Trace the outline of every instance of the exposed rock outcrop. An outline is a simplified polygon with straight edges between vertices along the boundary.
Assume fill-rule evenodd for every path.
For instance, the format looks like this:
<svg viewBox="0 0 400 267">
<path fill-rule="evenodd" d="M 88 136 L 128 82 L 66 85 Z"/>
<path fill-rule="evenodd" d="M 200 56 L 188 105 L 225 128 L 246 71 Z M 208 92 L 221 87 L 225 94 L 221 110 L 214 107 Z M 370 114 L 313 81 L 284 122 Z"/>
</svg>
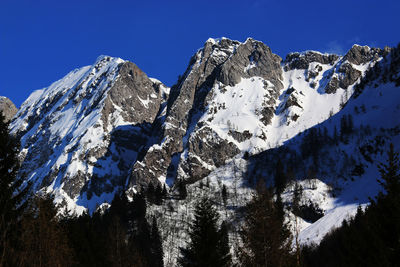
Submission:
<svg viewBox="0 0 400 267">
<path fill-rule="evenodd" d="M 334 54 L 323 54 L 319 52 L 313 51 L 307 51 L 303 53 L 299 53 L 297 52 L 288 54 L 284 62 L 285 62 L 285 71 L 296 69 L 307 69 L 309 68 L 309 64 L 313 62 L 317 62 L 323 64 L 328 64 L 332 65 L 336 62 L 335 61 L 339 59 L 339 56 Z"/>
<path fill-rule="evenodd" d="M 268 86 L 267 80 L 270 84 L 264 106 L 261 112 L 264 124 L 269 124 L 273 115 L 275 103 L 280 91 L 283 87 L 282 78 L 281 58 L 271 52 L 270 48 L 264 44 L 249 38 L 243 43 L 223 38 L 219 40 L 209 39 L 202 48 L 192 57 L 189 67 L 176 85 L 171 88 L 171 94 L 168 104 L 168 108 L 162 134 L 159 138 L 159 142 L 150 148 L 142 160 L 134 165 L 130 181 L 130 186 L 145 187 L 150 182 L 154 183 L 168 179 L 166 170 L 174 170 L 173 178 L 183 179 L 187 177 L 196 177 L 195 180 L 200 179 L 209 173 L 210 168 L 219 166 L 227 159 L 232 157 L 241 151 L 232 143 L 227 142 L 219 137 L 211 128 L 203 128 L 197 125 L 199 118 L 205 113 L 207 107 L 214 96 L 215 88 L 231 87 L 236 85 L 243 79 L 254 77 L 260 77 L 266 81 L 266 91 Z M 179 158 L 182 152 L 189 157 Z M 178 162 L 171 161 L 174 155 Z M 215 151 L 218 145 L 219 151 Z M 218 152 L 218 156 L 213 155 Z M 218 144 L 214 140 L 218 140 Z"/>
<path fill-rule="evenodd" d="M 22 151 L 21 156 L 23 160 L 20 175 L 33 180 L 35 190 L 46 187 L 58 192 L 61 196 L 73 199 L 83 206 L 94 197 L 100 204 L 110 195 L 124 187 L 129 170 L 143 147 L 145 147 L 151 135 L 152 124 L 163 106 L 169 91 L 161 82 L 149 78 L 133 63 L 106 56 L 98 57 L 94 65 L 75 70 L 59 81 L 44 89 L 34 92 L 23 105 L 11 127 L 12 133 L 21 138 Z"/>
<path fill-rule="evenodd" d="M 329 94 L 335 93 L 338 88 L 347 89 L 350 85 L 354 85 L 360 78 L 362 74 L 361 71 L 357 70 L 353 65 L 358 66 L 365 64 L 374 64 L 383 56 L 389 53 L 390 49 L 387 48 L 383 50 L 378 48 L 369 48 L 368 46 L 364 46 L 354 45 L 341 60 L 341 62 L 337 69 L 337 74 L 332 73 L 330 81 L 327 84 L 325 88 L 325 92 Z"/>
<path fill-rule="evenodd" d="M 344 57 L 344 60 L 348 60 L 349 62 L 357 65 L 361 65 L 371 61 L 375 61 L 377 60 L 384 55 L 388 53 L 387 49 L 383 50 L 379 48 L 371 48 L 367 46 L 365 46 L 353 45 L 353 46 L 347 53 Z"/>
<path fill-rule="evenodd" d="M 18 110 L 9 98 L 1 96 L 0 97 L 0 112 L 2 112 L 5 117 L 5 121 L 9 121 L 14 117 Z"/>
</svg>

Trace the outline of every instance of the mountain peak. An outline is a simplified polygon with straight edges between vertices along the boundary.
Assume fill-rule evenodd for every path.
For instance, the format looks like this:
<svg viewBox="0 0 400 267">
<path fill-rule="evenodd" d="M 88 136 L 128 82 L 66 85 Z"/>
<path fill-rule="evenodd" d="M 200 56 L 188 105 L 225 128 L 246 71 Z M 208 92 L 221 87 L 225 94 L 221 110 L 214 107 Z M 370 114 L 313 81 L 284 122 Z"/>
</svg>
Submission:
<svg viewBox="0 0 400 267">
<path fill-rule="evenodd" d="M 357 65 L 361 65 L 372 61 L 374 62 L 384 55 L 389 53 L 391 49 L 370 48 L 372 47 L 366 46 L 368 45 L 363 46 L 356 44 L 355 43 L 349 51 L 348 51 L 344 57 L 344 60 L 348 60 L 349 62 L 354 64 Z"/>
</svg>

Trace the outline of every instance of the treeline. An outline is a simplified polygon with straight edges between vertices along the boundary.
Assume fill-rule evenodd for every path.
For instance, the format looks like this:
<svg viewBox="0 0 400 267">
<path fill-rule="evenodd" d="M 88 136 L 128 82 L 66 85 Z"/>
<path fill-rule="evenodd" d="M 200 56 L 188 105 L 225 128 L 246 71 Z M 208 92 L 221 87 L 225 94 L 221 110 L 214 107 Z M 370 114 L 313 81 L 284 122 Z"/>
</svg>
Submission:
<svg viewBox="0 0 400 267">
<path fill-rule="evenodd" d="M 152 218 L 151 225 L 146 218 L 146 200 L 144 196 L 140 194 L 134 195 L 133 200 L 130 202 L 125 194 L 121 195 L 117 194 L 111 204 L 110 208 L 103 213 L 97 212 L 90 216 L 87 214 L 77 217 L 72 217 L 64 216 L 60 223 L 63 224 L 68 235 L 68 239 L 74 252 L 74 257 L 77 261 L 73 266 L 163 266 L 163 252 L 161 239 L 156 218 Z"/>
</svg>

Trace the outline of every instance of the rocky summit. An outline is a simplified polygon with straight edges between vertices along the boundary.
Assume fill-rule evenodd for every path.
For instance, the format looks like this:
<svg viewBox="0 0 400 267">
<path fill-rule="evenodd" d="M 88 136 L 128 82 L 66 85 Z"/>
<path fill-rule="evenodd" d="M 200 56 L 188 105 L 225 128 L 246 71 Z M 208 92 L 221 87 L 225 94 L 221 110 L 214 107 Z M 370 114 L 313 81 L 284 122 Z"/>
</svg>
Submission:
<svg viewBox="0 0 400 267">
<path fill-rule="evenodd" d="M 35 190 L 45 189 L 56 193 L 60 201 L 67 199 L 73 203 L 86 208 L 93 208 L 104 201 L 110 200 L 115 192 L 124 188 L 131 166 L 151 136 L 152 124 L 165 105 L 169 89 L 159 81 L 150 78 L 133 63 L 102 55 L 92 66 L 85 67 L 73 71 L 47 88 L 33 92 L 29 98 L 23 103 L 11 126 L 11 132 L 21 140 L 21 154 L 22 166 L 20 174 L 33 182 Z"/>
</svg>

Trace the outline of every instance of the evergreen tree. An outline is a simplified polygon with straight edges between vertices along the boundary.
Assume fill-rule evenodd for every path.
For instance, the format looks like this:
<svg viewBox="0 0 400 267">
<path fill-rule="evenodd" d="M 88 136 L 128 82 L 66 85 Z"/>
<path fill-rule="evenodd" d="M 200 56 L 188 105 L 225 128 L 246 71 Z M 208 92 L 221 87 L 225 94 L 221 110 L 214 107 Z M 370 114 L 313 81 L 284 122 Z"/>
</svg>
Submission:
<svg viewBox="0 0 400 267">
<path fill-rule="evenodd" d="M 160 184 L 158 184 L 155 190 L 154 197 L 154 203 L 157 205 L 161 205 L 163 200 L 163 189 L 162 189 Z"/>
<path fill-rule="evenodd" d="M 340 122 L 340 140 L 346 144 L 347 143 L 347 139 L 346 137 L 348 133 L 348 121 L 346 116 L 345 115 L 341 117 Z"/>
<path fill-rule="evenodd" d="M 151 246 L 152 262 L 151 266 L 157 267 L 161 267 L 164 266 L 163 259 L 163 251 L 162 242 L 158 227 L 156 218 L 154 217 L 153 216 L 151 235 Z"/>
<path fill-rule="evenodd" d="M 120 217 L 117 215 L 112 216 L 110 225 L 107 227 L 109 236 L 108 237 L 107 247 L 108 249 L 108 256 L 111 266 L 121 267 L 126 265 L 128 254 L 128 249 L 126 245 L 125 240 L 127 234 L 127 230 L 125 226 L 121 221 Z"/>
<path fill-rule="evenodd" d="M 327 143 L 329 140 L 328 130 L 326 126 L 324 126 L 323 129 L 323 143 Z"/>
<path fill-rule="evenodd" d="M 245 208 L 244 219 L 244 224 L 242 228 L 241 234 L 243 245 L 239 250 L 239 260 L 243 266 L 291 266 L 293 263 L 293 258 L 291 254 L 291 235 L 287 225 L 283 220 L 282 211 L 279 211 L 276 204 L 273 200 L 272 194 L 270 190 L 265 188 L 265 185 L 262 184 L 258 186 L 257 193 Z"/>
<path fill-rule="evenodd" d="M 123 193 L 116 193 L 112 202 L 111 201 L 111 206 L 108 212 L 111 218 L 117 216 L 122 223 L 127 223 L 128 219 L 129 202 L 125 192 L 121 192 Z"/>
<path fill-rule="evenodd" d="M 385 241 L 386 249 L 389 254 L 388 257 L 392 263 L 400 263 L 400 186 L 400 164 L 399 153 L 394 151 L 394 146 L 390 143 L 390 148 L 387 154 L 387 163 L 382 163 L 377 166 L 382 177 L 377 180 L 386 192 L 386 194 L 380 192 L 377 197 L 376 201 L 372 201 L 372 210 L 376 212 L 377 217 L 383 216 L 378 221 L 381 230 L 380 234 Z"/>
<path fill-rule="evenodd" d="M 225 206 L 227 205 L 227 201 L 228 195 L 227 189 L 225 185 L 225 183 L 222 187 L 221 194 L 223 202 Z"/>
<path fill-rule="evenodd" d="M 35 197 L 29 204 L 28 210 L 22 221 L 22 236 L 21 251 L 19 254 L 19 266 L 71 266 L 73 263 L 73 251 L 69 244 L 65 231 L 59 222 L 57 216 L 57 209 L 54 203 L 54 198 L 51 196 L 46 194 L 40 197 Z"/>
<path fill-rule="evenodd" d="M 279 158 L 278 161 L 275 167 L 275 177 L 274 175 L 275 181 L 274 179 L 277 194 L 279 194 L 280 195 L 283 191 L 286 185 L 287 181 L 286 175 L 285 174 L 284 167 L 281 160 Z"/>
<path fill-rule="evenodd" d="M 219 241 L 217 247 L 218 254 L 219 254 L 221 258 L 220 262 L 222 267 L 223 266 L 230 266 L 231 260 L 232 262 L 230 251 L 229 241 L 228 226 L 227 224 L 224 220 L 221 224 L 219 232 Z"/>
<path fill-rule="evenodd" d="M 228 246 L 225 242 L 228 242 L 225 224 L 222 224 L 222 227 L 219 231 L 217 224 L 219 216 L 209 199 L 204 198 L 197 203 L 194 213 L 194 219 L 191 225 L 189 236 L 190 240 L 186 248 L 181 248 L 181 255 L 177 262 L 182 266 L 217 267 L 230 266 L 231 262 L 231 255 L 230 257 Z"/>
<path fill-rule="evenodd" d="M 165 184 L 163 185 L 162 196 L 164 198 L 166 198 L 168 194 L 168 192 Z"/>
<path fill-rule="evenodd" d="M 347 125 L 348 129 L 347 130 L 350 135 L 354 130 L 354 125 L 353 118 L 351 114 L 348 114 L 347 119 Z"/>
<path fill-rule="evenodd" d="M 335 124 L 334 128 L 333 139 L 335 145 L 338 145 L 338 142 L 339 138 L 337 128 Z"/>
<path fill-rule="evenodd" d="M 131 209 L 133 214 L 133 218 L 136 219 L 141 218 L 145 218 L 146 213 L 147 209 L 147 206 L 145 198 L 142 193 L 138 193 L 133 196 L 132 207 Z"/>
<path fill-rule="evenodd" d="M 136 224 L 135 228 L 136 230 L 133 236 L 130 241 L 136 243 L 136 247 L 138 248 L 138 254 L 150 265 L 153 259 L 152 260 L 151 245 L 151 228 L 146 218 L 141 218 L 143 219 L 139 219 L 135 222 Z"/>
<path fill-rule="evenodd" d="M 147 190 L 147 199 L 149 203 L 154 203 L 155 201 L 155 189 L 153 183 L 149 183 Z"/>
<path fill-rule="evenodd" d="M 301 213 L 300 202 L 302 198 L 302 194 L 303 190 L 301 185 L 299 185 L 296 181 L 294 186 L 292 204 L 292 211 L 295 216 L 295 223 L 294 221 L 295 227 L 295 235 L 296 255 L 296 263 L 298 267 L 300 264 L 300 255 L 301 249 L 300 251 L 299 232 L 298 217 Z"/>
<path fill-rule="evenodd" d="M 187 195 L 187 193 L 186 184 L 182 181 L 181 180 L 178 184 L 178 190 L 180 199 L 186 199 Z"/>
<path fill-rule="evenodd" d="M 393 144 L 390 144 L 390 148 L 387 154 L 388 158 L 387 163 L 381 163 L 377 166 L 382 177 L 378 181 L 383 188 L 386 192 L 388 197 L 396 197 L 400 192 L 400 164 L 399 153 L 394 151 L 394 147 Z M 384 198 L 382 193 L 378 194 L 378 199 Z"/>
<path fill-rule="evenodd" d="M 19 235 L 17 232 L 19 219 L 24 211 L 25 205 L 22 205 L 23 201 L 28 197 L 29 186 L 23 186 L 23 177 L 18 178 L 17 175 L 19 168 L 18 157 L 18 143 L 9 133 L 9 124 L 5 122 L 5 118 L 0 111 L 0 266 L 4 266 L 7 260 L 13 257 L 9 254 L 14 250 L 15 244 Z"/>
</svg>

